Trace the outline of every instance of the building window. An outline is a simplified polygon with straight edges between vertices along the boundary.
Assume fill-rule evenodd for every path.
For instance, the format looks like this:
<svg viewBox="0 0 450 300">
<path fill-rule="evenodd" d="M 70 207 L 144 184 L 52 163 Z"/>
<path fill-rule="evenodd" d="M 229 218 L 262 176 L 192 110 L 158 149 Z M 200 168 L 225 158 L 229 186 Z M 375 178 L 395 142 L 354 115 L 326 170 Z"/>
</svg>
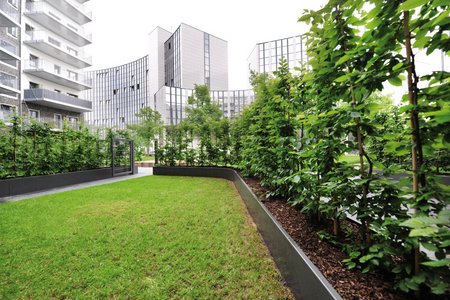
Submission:
<svg viewBox="0 0 450 300">
<path fill-rule="evenodd" d="M 67 74 L 69 79 L 76 81 L 78 81 L 78 73 L 68 70 L 67 69 Z"/>
<path fill-rule="evenodd" d="M 78 128 L 79 118 L 77 117 L 69 116 L 68 119 L 68 124 L 72 129 L 76 129 Z"/>
<path fill-rule="evenodd" d="M 10 35 L 15 38 L 19 37 L 18 36 L 18 28 L 16 27 L 8 27 L 7 32 Z"/>
<path fill-rule="evenodd" d="M 36 110 L 29 109 L 29 116 L 31 119 L 35 119 L 35 120 L 39 121 L 40 117 L 40 111 Z"/>
<path fill-rule="evenodd" d="M 18 8 L 18 0 L 8 0 L 8 3 L 13 6 L 13 7 Z"/>
<path fill-rule="evenodd" d="M 15 111 L 15 107 L 10 105 L 4 104 L 0 104 L 0 120 L 3 121 L 9 121 L 10 117 L 11 118 Z"/>
<path fill-rule="evenodd" d="M 61 114 L 54 114 L 54 123 L 56 128 L 61 129 L 63 128 L 63 119 Z"/>
<path fill-rule="evenodd" d="M 39 84 L 34 82 L 31 82 L 30 80 L 29 84 L 29 88 L 32 89 L 37 89 L 39 88 Z"/>
<path fill-rule="evenodd" d="M 57 40 L 51 37 L 48 37 L 48 41 L 49 43 L 54 45 L 58 47 L 62 46 L 61 45 L 61 43 Z"/>
<path fill-rule="evenodd" d="M 78 56 L 78 51 L 68 46 L 67 47 L 67 51 L 71 54 L 75 56 Z"/>
<path fill-rule="evenodd" d="M 61 67 L 58 65 L 54 65 L 54 73 L 59 75 L 60 73 L 61 75 Z"/>
<path fill-rule="evenodd" d="M 73 94 L 69 93 L 67 93 L 67 95 L 75 98 L 78 98 L 78 95 Z"/>
</svg>

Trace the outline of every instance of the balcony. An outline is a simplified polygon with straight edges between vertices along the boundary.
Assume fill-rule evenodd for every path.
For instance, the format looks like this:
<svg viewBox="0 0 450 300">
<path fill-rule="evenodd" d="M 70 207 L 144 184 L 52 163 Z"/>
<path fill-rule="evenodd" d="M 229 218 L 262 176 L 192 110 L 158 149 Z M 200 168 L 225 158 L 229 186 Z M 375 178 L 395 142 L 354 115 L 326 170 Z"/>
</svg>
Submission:
<svg viewBox="0 0 450 300">
<path fill-rule="evenodd" d="M 18 9 L 15 8 L 5 0 L 3 1 L 4 0 L 0 1 L 0 27 L 20 27 L 20 15 Z"/>
<path fill-rule="evenodd" d="M 57 65 L 41 59 L 35 59 L 33 60 L 28 60 L 24 61 L 24 66 L 23 70 L 24 72 L 38 77 L 55 83 L 61 85 L 80 91 L 92 88 L 86 83 L 82 75 L 66 69 L 67 70 L 62 69 Z"/>
<path fill-rule="evenodd" d="M 40 1 L 38 2 L 30 2 L 26 3 L 25 15 L 37 22 L 51 31 L 71 42 L 80 47 L 87 45 L 92 43 L 92 39 L 91 34 L 86 33 L 82 27 L 70 21 L 64 16 L 57 12 L 52 6 L 45 2 Z"/>
<path fill-rule="evenodd" d="M 2 61 L 6 62 L 12 65 L 15 65 L 15 62 L 20 60 L 19 54 L 18 51 L 18 47 L 0 38 L 0 61 Z M 13 62 L 11 63 L 8 62 Z"/>
<path fill-rule="evenodd" d="M 3 72 L 0 72 L 0 94 L 11 96 L 16 96 L 20 94 L 19 87 L 19 81 L 17 77 Z"/>
<path fill-rule="evenodd" d="M 24 39 L 24 43 L 31 47 L 35 48 L 59 60 L 76 67 L 80 69 L 88 67 L 92 65 L 92 57 L 85 57 L 84 52 L 79 49 L 75 49 L 67 44 L 61 42 L 56 38 L 55 38 L 44 31 L 27 31 Z"/>
<path fill-rule="evenodd" d="M 44 0 L 57 9 L 62 12 L 71 19 L 78 24 L 82 25 L 92 21 L 92 12 L 88 10 L 85 6 L 76 1 L 70 0 Z"/>
<path fill-rule="evenodd" d="M 92 102 L 90 101 L 81 99 L 64 94 L 44 89 L 25 89 L 24 92 L 24 101 L 31 103 L 37 104 L 43 106 L 55 108 L 79 113 L 92 111 Z"/>
</svg>

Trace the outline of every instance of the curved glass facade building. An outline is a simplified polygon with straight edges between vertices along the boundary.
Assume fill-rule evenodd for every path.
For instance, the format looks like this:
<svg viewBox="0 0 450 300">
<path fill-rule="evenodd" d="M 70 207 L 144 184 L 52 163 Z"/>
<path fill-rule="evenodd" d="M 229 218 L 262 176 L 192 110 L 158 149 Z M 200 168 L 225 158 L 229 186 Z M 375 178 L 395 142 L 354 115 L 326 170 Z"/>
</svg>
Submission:
<svg viewBox="0 0 450 300">
<path fill-rule="evenodd" d="M 105 69 L 87 72 L 86 77 L 92 84 L 92 89 L 87 91 L 85 96 L 92 101 L 92 111 L 85 114 L 85 123 L 91 127 L 102 128 L 110 128 L 125 129 L 127 125 L 139 123 L 136 115 L 142 107 L 152 107 L 149 96 L 148 75 L 149 56 L 145 56 L 135 61 L 123 65 Z"/>
</svg>

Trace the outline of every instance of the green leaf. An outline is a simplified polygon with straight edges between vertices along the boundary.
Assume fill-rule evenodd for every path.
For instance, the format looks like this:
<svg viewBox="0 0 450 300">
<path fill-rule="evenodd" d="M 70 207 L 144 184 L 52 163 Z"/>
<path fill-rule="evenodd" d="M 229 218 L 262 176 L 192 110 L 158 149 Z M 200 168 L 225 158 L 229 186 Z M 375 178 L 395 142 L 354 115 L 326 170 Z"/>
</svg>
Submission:
<svg viewBox="0 0 450 300">
<path fill-rule="evenodd" d="M 430 251 L 433 251 L 434 252 L 439 250 L 438 246 L 437 248 L 436 245 L 429 243 L 422 243 L 422 246 L 426 249 Z"/>
<path fill-rule="evenodd" d="M 430 236 L 434 234 L 438 231 L 438 228 L 430 227 L 428 227 L 424 228 L 412 229 L 409 235 L 410 237 L 414 237 L 425 236 L 425 237 Z"/>
<path fill-rule="evenodd" d="M 432 261 L 423 262 L 422 265 L 430 267 L 439 267 L 450 266 L 450 259 L 448 258 L 440 260 Z"/>
<path fill-rule="evenodd" d="M 396 64 L 392 69 L 394 71 L 396 71 L 400 69 L 404 66 L 404 63 L 402 62 L 400 62 Z"/>
<path fill-rule="evenodd" d="M 450 23 L 450 17 L 449 19 L 450 11 L 450 10 L 448 10 L 443 12 L 439 15 L 440 16 L 436 18 L 431 25 L 434 26 L 438 25 L 441 26 L 445 25 L 446 24 Z"/>
<path fill-rule="evenodd" d="M 394 78 L 390 78 L 388 79 L 389 83 L 393 85 L 394 86 L 402 86 L 402 80 L 398 77 L 392 77 Z"/>
<path fill-rule="evenodd" d="M 342 57 L 336 62 L 335 67 L 340 65 L 346 62 L 350 59 L 350 56 L 346 55 L 345 55 Z"/>
<path fill-rule="evenodd" d="M 411 10 L 422 5 L 423 5 L 430 1 L 428 0 L 407 0 L 399 6 L 398 11 L 404 11 Z"/>
<path fill-rule="evenodd" d="M 343 82 L 347 80 L 348 79 L 348 75 L 346 74 L 347 75 L 343 75 L 339 77 L 336 79 L 335 80 L 335 81 L 341 83 L 339 82 Z"/>
</svg>

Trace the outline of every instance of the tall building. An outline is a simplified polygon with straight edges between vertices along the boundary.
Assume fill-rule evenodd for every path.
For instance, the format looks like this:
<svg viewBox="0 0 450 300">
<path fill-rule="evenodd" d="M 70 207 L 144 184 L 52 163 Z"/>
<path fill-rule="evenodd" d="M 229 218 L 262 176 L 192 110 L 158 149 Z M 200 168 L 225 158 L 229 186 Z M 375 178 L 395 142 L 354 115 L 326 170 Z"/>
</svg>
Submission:
<svg viewBox="0 0 450 300">
<path fill-rule="evenodd" d="M 228 89 L 228 50 L 226 41 L 210 34 L 197 29 L 189 25 L 182 23 L 178 28 L 164 43 L 165 81 L 165 86 L 176 87 L 191 89 L 197 84 L 205 84 L 211 89 L 220 90 L 224 90 Z"/>
<path fill-rule="evenodd" d="M 92 59 L 83 51 L 83 47 L 92 43 L 91 35 L 84 30 L 83 25 L 92 20 L 92 15 L 85 5 L 86 0 L 52 0 L 38 1 L 26 0 L 23 12 L 22 27 L 23 45 L 21 54 L 23 67 L 21 79 L 25 108 L 23 114 L 60 128 L 65 120 L 70 124 L 76 125 L 81 121 L 84 112 L 89 112 L 92 108 L 91 102 L 81 97 L 81 92 L 91 88 L 91 84 L 86 79 L 83 73 L 83 69 L 92 65 Z"/>
<path fill-rule="evenodd" d="M 258 73 L 272 73 L 278 69 L 280 62 L 282 58 L 286 59 L 289 69 L 293 73 L 298 73 L 297 68 L 307 67 L 307 54 L 306 44 L 307 40 L 305 34 L 292 37 L 279 39 L 271 41 L 256 44 L 253 50 L 247 60 L 248 64 L 249 70 Z"/>
<path fill-rule="evenodd" d="M 113 127 L 122 129 L 139 121 L 136 115 L 142 107 L 150 107 L 157 110 L 161 113 L 166 124 L 176 124 L 185 116 L 184 109 L 187 102 L 187 97 L 191 95 L 195 84 L 207 84 L 218 102 L 236 98 L 242 93 L 228 94 L 228 53 L 227 42 L 210 34 L 183 23 L 172 33 L 157 26 L 149 35 L 149 55 L 134 62 L 112 68 L 88 72 L 88 78 L 92 83 L 93 89 L 85 92 L 85 97 L 93 102 L 93 112 L 85 114 L 86 123 L 95 127 Z M 241 100 L 230 100 L 233 104 L 221 106 L 226 116 L 233 115 L 236 110 L 240 110 Z M 237 95 L 234 98 L 227 95 Z"/>
<path fill-rule="evenodd" d="M 148 66 L 149 56 L 145 56 L 135 61 L 123 65 L 105 69 L 87 72 L 86 77 L 92 84 L 92 89 L 86 91 L 84 95 L 88 99 L 92 99 L 92 111 L 85 114 L 85 120 L 87 125 L 96 128 L 110 128 L 125 129 L 126 125 L 139 123 L 136 115 L 142 107 L 151 107 L 153 102 L 149 92 L 149 71 Z"/>
<path fill-rule="evenodd" d="M 21 34 L 21 11 L 22 9 L 20 0 L 1 0 L 0 3 L 0 121 L 8 122 L 14 112 L 20 113 L 21 108 L 20 103 L 21 97 L 20 84 L 21 60 L 20 56 Z"/>
</svg>

